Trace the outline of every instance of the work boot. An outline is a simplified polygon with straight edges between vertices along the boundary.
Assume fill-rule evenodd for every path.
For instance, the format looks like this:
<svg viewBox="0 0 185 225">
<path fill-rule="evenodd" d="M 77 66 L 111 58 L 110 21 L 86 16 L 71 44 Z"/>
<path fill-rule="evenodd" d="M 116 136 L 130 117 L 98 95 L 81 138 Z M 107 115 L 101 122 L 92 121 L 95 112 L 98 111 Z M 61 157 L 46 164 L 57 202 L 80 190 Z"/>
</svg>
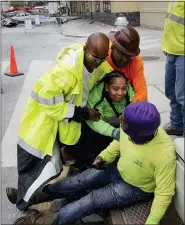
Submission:
<svg viewBox="0 0 185 225">
<path fill-rule="evenodd" d="M 36 204 L 40 204 L 40 203 L 53 201 L 54 199 L 53 197 L 41 191 L 37 191 L 34 196 L 30 203 L 31 203 L 30 206 Z M 12 204 L 16 204 L 17 200 L 18 189 L 17 191 L 17 189 L 8 187 L 7 189 L 6 187 L 6 193 L 9 200 Z"/>
<path fill-rule="evenodd" d="M 25 216 L 21 217 L 14 222 L 13 225 L 44 225 L 48 225 L 53 224 L 57 217 L 58 213 L 51 213 L 50 211 L 46 211 L 40 212 L 36 210 L 32 211 L 32 210 Z"/>
<path fill-rule="evenodd" d="M 17 200 L 17 196 L 18 192 L 17 189 L 9 187 L 7 188 L 6 189 L 6 193 L 9 200 L 12 204 L 16 204 Z"/>
<path fill-rule="evenodd" d="M 170 123 L 166 124 L 163 128 L 165 130 L 168 135 L 183 136 L 183 129 L 174 129 L 172 128 Z"/>
<path fill-rule="evenodd" d="M 31 199 L 31 203 L 32 205 L 37 204 L 39 204 L 45 202 L 49 202 L 55 200 L 55 198 L 50 195 L 47 194 L 47 193 L 40 191 L 36 191 L 36 192 L 32 200 Z"/>
</svg>

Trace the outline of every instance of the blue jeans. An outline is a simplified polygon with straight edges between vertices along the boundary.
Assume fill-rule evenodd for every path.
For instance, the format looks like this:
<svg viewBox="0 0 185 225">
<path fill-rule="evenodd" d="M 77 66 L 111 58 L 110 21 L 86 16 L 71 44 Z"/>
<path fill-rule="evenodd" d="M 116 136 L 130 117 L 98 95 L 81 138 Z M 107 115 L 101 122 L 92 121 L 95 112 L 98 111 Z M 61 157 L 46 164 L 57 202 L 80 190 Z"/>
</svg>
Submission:
<svg viewBox="0 0 185 225">
<path fill-rule="evenodd" d="M 58 214 L 58 216 L 54 224 L 72 224 L 77 220 L 93 213 L 96 213 L 102 210 L 121 207 L 135 204 L 152 199 L 154 195 L 151 193 L 147 193 L 138 188 L 127 183 L 122 179 L 118 171 L 117 172 L 116 164 L 114 163 L 104 170 L 88 169 L 83 172 L 76 175 L 57 182 L 53 184 L 46 186 L 45 192 L 57 198 L 67 198 L 72 196 L 79 199 L 61 208 Z"/>
<path fill-rule="evenodd" d="M 184 127 L 184 87 L 185 89 L 184 80 L 184 63 L 185 57 L 183 56 L 177 56 L 169 54 L 168 54 L 166 59 L 165 74 L 165 92 L 166 96 L 170 101 L 171 110 L 170 114 L 171 126 L 174 129 L 183 129 Z"/>
</svg>

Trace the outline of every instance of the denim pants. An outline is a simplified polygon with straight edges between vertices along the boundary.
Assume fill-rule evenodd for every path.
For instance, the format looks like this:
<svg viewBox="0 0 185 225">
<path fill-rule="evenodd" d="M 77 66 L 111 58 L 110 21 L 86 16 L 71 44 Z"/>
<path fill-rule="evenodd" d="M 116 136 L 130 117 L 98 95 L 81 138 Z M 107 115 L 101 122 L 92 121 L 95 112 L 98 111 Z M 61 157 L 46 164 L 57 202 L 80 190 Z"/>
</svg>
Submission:
<svg viewBox="0 0 185 225">
<path fill-rule="evenodd" d="M 154 195 L 151 193 L 147 193 L 138 188 L 127 183 L 122 179 L 118 171 L 117 172 L 116 164 L 114 163 L 104 170 L 88 169 L 72 177 L 67 178 L 50 185 L 46 186 L 44 191 L 49 194 L 57 198 L 67 198 L 72 196 L 78 199 L 61 208 L 58 214 L 58 216 L 54 224 L 72 224 L 77 220 L 93 213 L 96 213 L 102 210 L 121 207 L 135 204 L 152 199 Z"/>
<path fill-rule="evenodd" d="M 184 127 L 184 87 L 185 89 L 184 82 L 184 64 L 185 56 L 179 56 L 168 54 L 166 59 L 165 74 L 165 92 L 166 96 L 170 101 L 171 110 L 170 114 L 171 126 L 174 129 L 183 129 Z"/>
</svg>

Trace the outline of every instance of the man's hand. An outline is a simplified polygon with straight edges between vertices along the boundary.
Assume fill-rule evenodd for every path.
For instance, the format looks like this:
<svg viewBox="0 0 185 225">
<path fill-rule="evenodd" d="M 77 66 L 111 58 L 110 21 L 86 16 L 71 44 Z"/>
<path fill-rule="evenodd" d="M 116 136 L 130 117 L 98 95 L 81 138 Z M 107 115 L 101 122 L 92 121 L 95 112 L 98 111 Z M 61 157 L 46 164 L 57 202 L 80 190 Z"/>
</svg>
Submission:
<svg viewBox="0 0 185 225">
<path fill-rule="evenodd" d="M 164 51 L 163 52 L 166 57 L 168 53 Z"/>
<path fill-rule="evenodd" d="M 103 157 L 97 156 L 92 165 L 92 169 L 93 168 L 100 170 L 101 170 L 105 168 L 105 161 L 101 158 Z"/>
<path fill-rule="evenodd" d="M 101 114 L 96 110 L 94 109 L 88 109 L 89 115 L 89 119 L 87 120 L 90 120 L 99 121 L 100 119 Z"/>
<path fill-rule="evenodd" d="M 86 120 L 92 120 L 96 121 L 100 120 L 100 115 L 101 115 L 98 111 L 94 109 L 90 109 L 86 107 L 79 107 L 75 106 L 75 109 L 73 117 L 68 120 L 70 121 L 72 120 L 80 123 Z"/>
</svg>

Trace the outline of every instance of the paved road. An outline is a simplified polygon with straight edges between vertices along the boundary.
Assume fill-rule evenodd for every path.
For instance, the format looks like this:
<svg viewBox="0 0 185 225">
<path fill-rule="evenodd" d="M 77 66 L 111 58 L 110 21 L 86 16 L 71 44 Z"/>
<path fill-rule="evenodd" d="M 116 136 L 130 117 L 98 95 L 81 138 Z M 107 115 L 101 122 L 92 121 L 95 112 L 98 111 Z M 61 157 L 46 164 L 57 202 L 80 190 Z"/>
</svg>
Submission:
<svg viewBox="0 0 185 225">
<path fill-rule="evenodd" d="M 97 31 L 101 31 L 106 33 L 111 30 L 111 26 L 103 26 L 98 23 L 93 23 L 91 27 L 86 21 L 72 21 L 72 22 L 65 24 L 62 28 L 55 24 L 42 27 L 37 27 L 25 34 L 24 27 L 10 28 L 3 28 L 2 31 L 3 46 L 2 51 L 2 74 L 8 70 L 9 62 L 9 48 L 13 43 L 15 50 L 19 71 L 23 71 L 26 75 L 16 78 L 12 78 L 2 75 L 2 85 L 4 92 L 2 96 L 2 163 L 2 224 L 10 224 L 21 214 L 7 201 L 5 193 L 5 187 L 10 186 L 16 186 L 17 181 L 16 162 L 16 145 L 20 120 L 23 109 L 35 81 L 49 68 L 55 63 L 56 56 L 60 49 L 66 45 L 71 44 L 78 41 L 85 42 L 87 36 L 91 33 Z M 138 28 L 138 30 L 141 36 L 141 56 L 158 56 L 161 58 L 157 61 L 151 62 L 145 61 L 145 73 L 148 85 L 149 101 L 155 104 L 161 113 L 162 121 L 162 125 L 168 121 L 169 113 L 169 103 L 164 94 L 164 57 L 160 50 L 160 42 L 161 32 Z M 69 31 L 74 31 L 78 36 L 79 32 L 79 28 L 81 33 L 83 33 L 84 38 L 78 38 L 68 37 L 61 35 L 61 31 L 70 36 Z"/>
</svg>

